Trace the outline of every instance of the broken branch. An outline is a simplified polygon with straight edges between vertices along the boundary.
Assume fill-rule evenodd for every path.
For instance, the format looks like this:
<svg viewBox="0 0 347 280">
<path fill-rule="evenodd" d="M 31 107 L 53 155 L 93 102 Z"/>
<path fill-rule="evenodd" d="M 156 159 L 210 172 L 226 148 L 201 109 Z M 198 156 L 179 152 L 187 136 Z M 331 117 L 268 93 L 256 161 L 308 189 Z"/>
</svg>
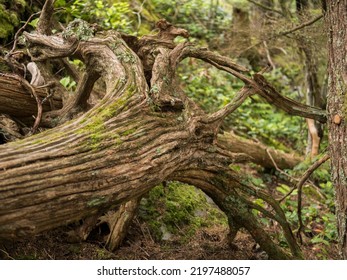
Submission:
<svg viewBox="0 0 347 280">
<path fill-rule="evenodd" d="M 322 123 L 325 123 L 327 119 L 325 111 L 314 107 L 302 104 L 286 97 L 281 95 L 273 86 L 269 84 L 263 76 L 259 74 L 255 74 L 253 78 L 259 90 L 259 94 L 266 100 L 270 103 L 283 110 L 289 114 L 314 119 Z"/>
</svg>

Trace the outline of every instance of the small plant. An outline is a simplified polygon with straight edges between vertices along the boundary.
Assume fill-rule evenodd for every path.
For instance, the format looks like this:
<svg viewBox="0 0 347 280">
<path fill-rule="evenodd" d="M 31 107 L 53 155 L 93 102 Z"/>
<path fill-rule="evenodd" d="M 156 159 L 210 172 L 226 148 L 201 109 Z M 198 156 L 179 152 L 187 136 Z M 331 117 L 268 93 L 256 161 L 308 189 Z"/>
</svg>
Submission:
<svg viewBox="0 0 347 280">
<path fill-rule="evenodd" d="M 76 85 L 77 85 L 75 81 L 69 76 L 65 76 L 67 77 L 62 78 L 60 81 L 61 84 L 68 90 L 72 92 L 73 91 L 76 89 Z"/>
</svg>

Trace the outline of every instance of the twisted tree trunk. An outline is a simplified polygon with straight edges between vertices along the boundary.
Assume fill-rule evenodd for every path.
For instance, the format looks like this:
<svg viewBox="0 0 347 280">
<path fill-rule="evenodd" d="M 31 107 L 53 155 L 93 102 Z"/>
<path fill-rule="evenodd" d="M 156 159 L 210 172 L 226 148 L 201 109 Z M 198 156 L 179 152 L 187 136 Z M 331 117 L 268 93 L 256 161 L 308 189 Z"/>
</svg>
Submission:
<svg viewBox="0 0 347 280">
<path fill-rule="evenodd" d="M 281 96 L 259 73 L 253 79 L 243 73 L 248 70 L 226 58 L 186 43 L 175 45 L 172 40 L 177 36 L 188 36 L 187 31 L 175 27 L 163 20 L 158 23 L 159 34 L 140 39 L 112 32 L 94 37 L 85 22 L 79 20 L 72 23 L 62 36 L 49 36 L 38 34 L 25 34 L 33 61 L 39 62 L 55 58 L 73 57 L 81 59 L 86 64 L 86 72 L 79 82 L 76 95 L 59 110 L 46 113 L 43 117 L 44 122 L 61 125 L 36 135 L 0 146 L 0 239 L 11 239 L 20 238 L 63 225 L 88 217 L 96 217 L 123 204 L 120 210 L 125 209 L 128 201 L 135 201 L 153 187 L 166 180 L 176 180 L 190 183 L 204 190 L 228 214 L 230 225 L 236 229 L 245 227 L 270 257 L 276 259 L 301 258 L 301 253 L 279 204 L 264 190 L 256 187 L 229 167 L 230 164 L 251 160 L 248 155 L 233 152 L 218 135 L 219 127 L 226 116 L 238 108 L 247 97 L 257 92 L 267 100 L 290 113 L 325 121 L 325 113 L 321 110 L 303 105 Z M 234 75 L 245 82 L 245 86 L 226 107 L 212 114 L 206 114 L 178 88 L 175 79 L 175 71 L 179 62 L 187 57 L 198 58 Z M 276 220 L 282 227 L 291 251 L 291 255 L 279 248 L 253 215 L 251 209 L 256 209 L 268 218 Z M 87 110 L 86 103 L 96 81 L 101 76 L 106 84 L 105 97 L 91 109 Z M 118 214 L 118 219 L 99 219 L 121 229 L 127 219 Z M 254 197 L 262 198 L 269 206 L 268 210 L 252 203 Z M 111 237 L 110 246 L 117 246 L 117 237 Z M 90 218 L 94 224 L 98 219 Z"/>
</svg>

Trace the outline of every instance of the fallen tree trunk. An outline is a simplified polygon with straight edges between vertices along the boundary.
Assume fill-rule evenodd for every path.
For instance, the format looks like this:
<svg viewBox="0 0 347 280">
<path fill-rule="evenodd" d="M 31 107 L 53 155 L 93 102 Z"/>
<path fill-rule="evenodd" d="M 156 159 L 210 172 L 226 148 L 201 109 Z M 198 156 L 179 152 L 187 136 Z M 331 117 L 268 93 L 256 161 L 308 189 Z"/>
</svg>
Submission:
<svg viewBox="0 0 347 280">
<path fill-rule="evenodd" d="M 261 143 L 246 139 L 238 136 L 233 133 L 224 133 L 223 135 L 219 135 L 219 139 L 221 144 L 229 151 L 235 153 L 244 153 L 250 157 L 250 161 L 260 165 L 267 168 L 291 169 L 298 164 L 303 161 L 303 158 L 297 155 L 285 153 L 281 151 L 268 147 Z"/>
<path fill-rule="evenodd" d="M 185 43 L 176 46 L 172 41 L 176 35 L 188 35 L 185 30 L 175 28 L 162 20 L 158 25 L 161 31 L 157 37 L 146 37 L 128 46 L 118 34 L 113 32 L 101 38 L 91 36 L 80 38 L 73 37 L 78 31 L 64 37 L 33 34 L 25 35 L 36 61 L 70 56 L 83 60 L 86 66 L 86 72 L 80 82 L 74 99 L 58 111 L 51 112 L 52 121 L 63 124 L 39 134 L 0 146 L 0 201 L 0 239 L 13 239 L 20 238 L 76 221 L 86 217 L 96 216 L 127 202 L 136 199 L 163 181 L 172 179 L 193 184 L 201 188 L 212 197 L 238 227 L 245 227 L 273 259 L 300 258 L 301 254 L 280 206 L 265 191 L 257 188 L 229 168 L 230 164 L 250 159 L 243 154 L 235 153 L 224 146 L 217 138 L 219 127 L 225 117 L 236 109 L 245 99 L 256 91 L 260 91 L 264 97 L 269 92 L 268 101 L 279 95 L 259 74 L 256 82 L 241 73 L 246 70 L 227 59 Z M 195 104 L 175 88 L 175 69 L 180 61 L 189 56 L 199 58 L 242 79 L 247 84 L 224 109 L 208 115 L 197 109 Z M 290 245 L 292 256 L 282 251 L 261 227 L 252 213 L 251 209 L 257 209 L 266 216 L 279 222 Z M 92 90 L 94 83 L 100 76 L 105 80 L 106 93 L 103 99 L 86 113 L 84 105 Z M 281 108 L 293 113 L 324 120 L 324 112 L 295 103 L 295 110 L 289 110 L 290 100 L 286 99 L 286 103 L 277 102 Z M 271 210 L 261 209 L 251 201 L 253 197 L 259 197 L 271 206 Z M 87 28 L 84 22 L 79 21 L 70 26 Z"/>
</svg>

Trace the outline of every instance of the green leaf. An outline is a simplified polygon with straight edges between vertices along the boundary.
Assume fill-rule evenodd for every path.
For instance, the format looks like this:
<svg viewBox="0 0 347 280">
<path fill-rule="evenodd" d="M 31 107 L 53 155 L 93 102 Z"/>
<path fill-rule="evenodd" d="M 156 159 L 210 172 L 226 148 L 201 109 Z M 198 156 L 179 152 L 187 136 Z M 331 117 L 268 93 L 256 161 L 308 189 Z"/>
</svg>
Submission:
<svg viewBox="0 0 347 280">
<path fill-rule="evenodd" d="M 29 22 L 29 25 L 33 27 L 33 28 L 37 28 L 37 23 L 38 25 L 39 18 L 37 18 Z"/>
<path fill-rule="evenodd" d="M 276 186 L 276 190 L 283 194 L 284 195 L 288 194 L 290 190 L 290 188 L 286 185 L 283 184 L 281 185 L 277 187 Z"/>
<path fill-rule="evenodd" d="M 322 237 L 319 235 L 316 236 L 311 239 L 311 243 L 315 244 L 320 243 L 322 243 L 326 245 L 330 245 L 328 241 L 327 241 Z"/>
<path fill-rule="evenodd" d="M 68 86 L 70 82 L 70 77 L 68 76 L 63 78 L 60 80 L 60 83 L 66 88 L 68 88 Z"/>
</svg>

